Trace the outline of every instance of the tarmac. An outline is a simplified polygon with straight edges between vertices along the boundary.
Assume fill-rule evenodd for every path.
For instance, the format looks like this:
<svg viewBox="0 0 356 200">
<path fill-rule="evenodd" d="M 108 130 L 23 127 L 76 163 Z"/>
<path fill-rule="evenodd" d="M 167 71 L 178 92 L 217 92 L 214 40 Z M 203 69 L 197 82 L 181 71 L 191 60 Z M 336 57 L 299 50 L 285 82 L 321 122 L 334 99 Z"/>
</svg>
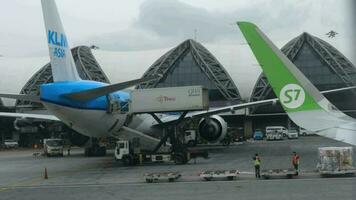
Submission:
<svg viewBox="0 0 356 200">
<path fill-rule="evenodd" d="M 356 177 L 343 177 L 321 178 L 315 170 L 317 162 L 317 148 L 324 146 L 351 146 L 344 143 L 317 136 L 306 136 L 295 140 L 273 141 L 248 141 L 226 147 L 208 146 L 212 148 L 209 159 L 197 159 L 196 163 L 192 160 L 186 165 L 176 165 L 172 163 L 158 164 L 150 164 L 127 167 L 114 160 L 113 152 L 109 151 L 107 157 L 84 157 L 82 149 L 72 149 L 71 156 L 53 157 L 34 156 L 35 150 L 24 149 L 0 151 L 0 200 L 29 199 L 49 199 L 53 200 L 72 199 L 168 199 L 281 199 L 320 199 L 324 200 L 333 199 L 354 199 L 356 195 Z M 301 156 L 300 176 L 289 179 L 283 178 L 279 179 L 261 180 L 255 178 L 253 172 L 253 163 L 252 158 L 255 153 L 260 153 L 262 160 L 262 169 L 291 168 L 291 155 L 294 150 Z M 224 170 L 237 168 L 241 173 L 237 179 L 232 181 L 225 180 L 207 181 L 202 180 L 198 175 L 202 170 Z M 183 176 L 175 182 L 146 183 L 143 177 L 144 173 L 159 172 L 168 172 L 171 171 L 179 171 Z M 48 174 L 48 179 L 44 179 L 44 171 L 46 167 Z"/>
</svg>

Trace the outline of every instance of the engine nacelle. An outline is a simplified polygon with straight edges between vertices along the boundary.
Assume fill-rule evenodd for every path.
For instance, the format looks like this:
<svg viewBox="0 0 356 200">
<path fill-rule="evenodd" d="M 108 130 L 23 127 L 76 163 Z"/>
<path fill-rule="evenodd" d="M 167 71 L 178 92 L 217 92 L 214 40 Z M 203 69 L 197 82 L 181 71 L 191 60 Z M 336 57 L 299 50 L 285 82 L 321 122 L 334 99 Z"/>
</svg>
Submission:
<svg viewBox="0 0 356 200">
<path fill-rule="evenodd" d="M 32 121 L 28 119 L 24 118 L 16 118 L 13 123 L 14 127 L 16 130 L 20 130 L 22 127 L 33 126 Z"/>
<path fill-rule="evenodd" d="M 200 136 L 201 137 L 211 143 L 219 142 L 224 139 L 227 133 L 227 124 L 223 118 L 217 115 L 213 115 L 208 118 L 204 118 L 200 120 L 199 124 L 198 129 Z"/>
</svg>

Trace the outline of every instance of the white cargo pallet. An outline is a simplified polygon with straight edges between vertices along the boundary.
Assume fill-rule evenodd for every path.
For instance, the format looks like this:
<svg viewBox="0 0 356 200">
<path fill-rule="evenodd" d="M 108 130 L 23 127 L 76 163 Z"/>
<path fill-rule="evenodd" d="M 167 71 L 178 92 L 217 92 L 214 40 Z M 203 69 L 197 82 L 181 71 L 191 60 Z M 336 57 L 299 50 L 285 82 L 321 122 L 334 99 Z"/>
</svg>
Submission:
<svg viewBox="0 0 356 200">
<path fill-rule="evenodd" d="M 151 183 L 160 181 L 165 180 L 170 181 L 168 182 L 173 182 L 182 176 L 181 175 L 179 172 L 157 172 L 155 173 L 148 173 L 144 175 L 144 178 L 147 183 Z"/>
<path fill-rule="evenodd" d="M 228 180 L 232 180 L 238 176 L 239 172 L 238 170 L 208 170 L 200 173 L 199 176 L 205 180 L 208 181 L 212 180 L 214 178 L 227 178 Z"/>
</svg>

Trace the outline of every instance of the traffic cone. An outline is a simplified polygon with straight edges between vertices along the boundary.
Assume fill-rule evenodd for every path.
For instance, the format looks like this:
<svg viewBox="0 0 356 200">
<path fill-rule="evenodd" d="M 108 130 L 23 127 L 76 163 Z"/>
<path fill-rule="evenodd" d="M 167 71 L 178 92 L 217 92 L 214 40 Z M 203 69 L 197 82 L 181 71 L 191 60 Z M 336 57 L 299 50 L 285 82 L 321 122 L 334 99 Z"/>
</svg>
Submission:
<svg viewBox="0 0 356 200">
<path fill-rule="evenodd" d="M 44 175 L 44 179 L 48 179 L 48 175 L 47 168 L 45 168 Z"/>
</svg>

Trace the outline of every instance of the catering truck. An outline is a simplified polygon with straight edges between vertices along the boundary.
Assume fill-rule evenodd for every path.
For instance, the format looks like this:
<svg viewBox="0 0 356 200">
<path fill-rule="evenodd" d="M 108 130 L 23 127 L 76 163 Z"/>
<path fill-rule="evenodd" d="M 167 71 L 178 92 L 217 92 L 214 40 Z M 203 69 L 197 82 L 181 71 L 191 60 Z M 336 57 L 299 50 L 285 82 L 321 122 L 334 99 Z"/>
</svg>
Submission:
<svg viewBox="0 0 356 200">
<path fill-rule="evenodd" d="M 129 105 L 131 112 L 136 113 L 152 113 L 169 112 L 190 111 L 207 110 L 209 107 L 209 102 L 208 89 L 201 86 L 187 86 L 185 87 L 157 88 L 151 89 L 142 89 L 132 90 L 130 94 L 131 96 L 131 101 Z"/>
<path fill-rule="evenodd" d="M 54 138 L 50 138 L 48 139 L 44 139 L 43 143 L 44 155 L 49 156 L 47 157 L 54 156 L 63 156 L 63 153 L 64 143 L 63 139 Z"/>
</svg>

